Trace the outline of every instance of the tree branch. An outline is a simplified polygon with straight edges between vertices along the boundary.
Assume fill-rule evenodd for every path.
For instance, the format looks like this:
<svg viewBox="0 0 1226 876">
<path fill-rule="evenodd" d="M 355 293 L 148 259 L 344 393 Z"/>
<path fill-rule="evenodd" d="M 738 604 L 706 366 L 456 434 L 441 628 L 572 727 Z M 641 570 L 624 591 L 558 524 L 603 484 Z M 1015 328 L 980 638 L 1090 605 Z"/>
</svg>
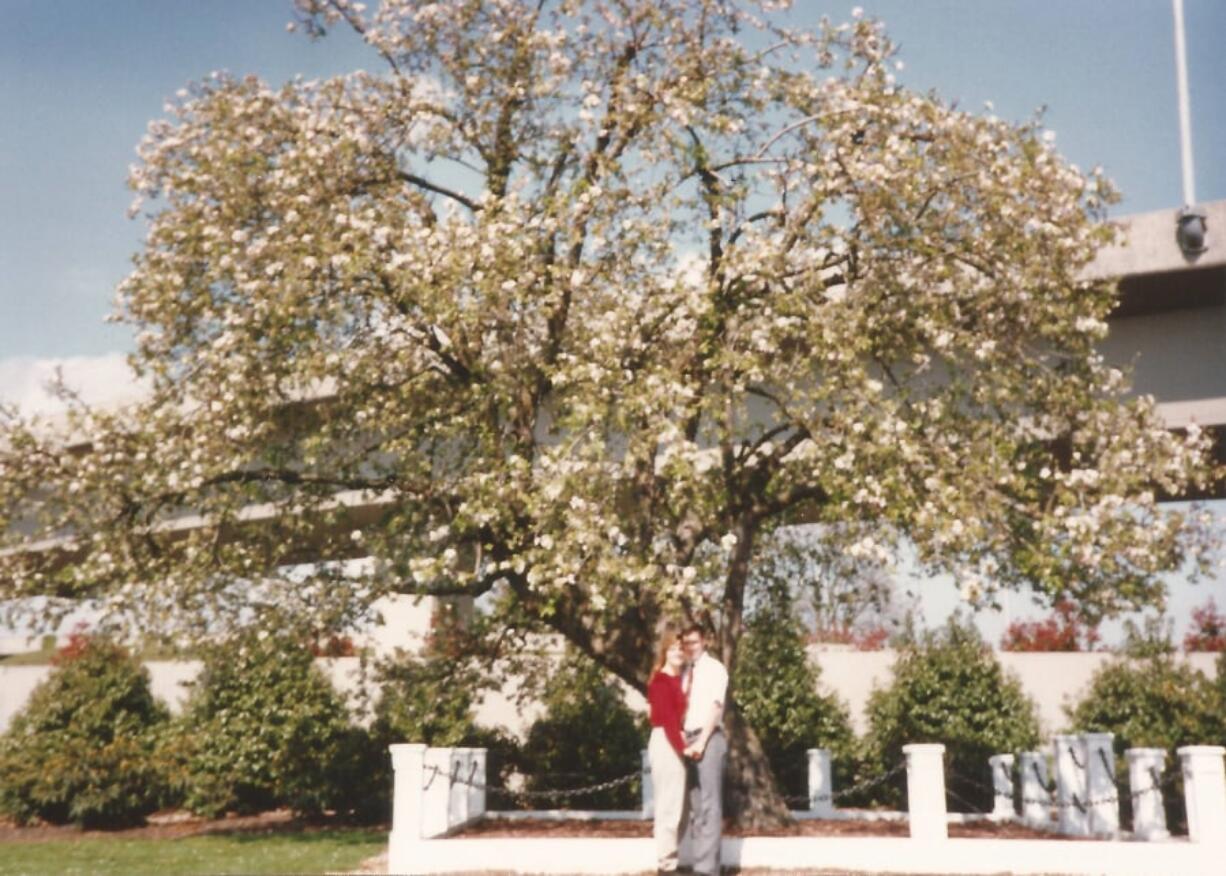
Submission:
<svg viewBox="0 0 1226 876">
<path fill-rule="evenodd" d="M 424 178 L 399 169 L 397 173 L 400 179 L 421 188 L 446 197 L 466 207 L 474 213 L 480 212 L 481 206 L 471 199 L 460 193 L 434 183 Z"/>
<path fill-rule="evenodd" d="M 339 3 L 335 0 L 327 0 L 329 6 L 342 16 L 346 22 L 367 44 L 372 46 L 389 65 L 398 78 L 403 78 L 403 73 L 394 58 L 384 49 L 375 45 L 371 40 L 363 23 L 347 4 Z"/>
</svg>

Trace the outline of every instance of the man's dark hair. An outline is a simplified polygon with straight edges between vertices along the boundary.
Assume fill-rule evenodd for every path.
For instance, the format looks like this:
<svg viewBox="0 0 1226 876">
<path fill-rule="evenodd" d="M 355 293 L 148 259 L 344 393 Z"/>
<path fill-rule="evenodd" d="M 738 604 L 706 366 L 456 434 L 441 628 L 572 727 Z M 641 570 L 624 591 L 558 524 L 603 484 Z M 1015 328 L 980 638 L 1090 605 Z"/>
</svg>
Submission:
<svg viewBox="0 0 1226 876">
<path fill-rule="evenodd" d="M 706 631 L 700 623 L 696 622 L 692 622 L 684 626 L 681 633 L 682 637 L 688 636 L 695 633 L 706 639 Z"/>
</svg>

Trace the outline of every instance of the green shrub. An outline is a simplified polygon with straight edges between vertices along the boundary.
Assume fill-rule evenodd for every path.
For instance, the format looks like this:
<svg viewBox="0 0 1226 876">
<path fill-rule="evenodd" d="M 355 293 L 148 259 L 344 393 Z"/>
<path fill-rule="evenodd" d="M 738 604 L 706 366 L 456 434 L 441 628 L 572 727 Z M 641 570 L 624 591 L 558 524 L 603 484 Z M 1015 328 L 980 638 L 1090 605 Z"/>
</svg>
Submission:
<svg viewBox="0 0 1226 876">
<path fill-rule="evenodd" d="M 381 687 L 370 734 L 380 755 L 371 767 L 377 779 L 373 784 L 385 792 L 376 805 L 390 816 L 391 766 L 388 745 L 410 742 L 439 747 L 479 747 L 487 749 L 486 775 L 478 778 L 488 785 L 496 799 L 488 801 L 491 808 L 506 806 L 506 797 L 498 797 L 518 759 L 518 742 L 503 729 L 480 727 L 474 720 L 475 705 L 482 690 L 491 685 L 490 678 L 465 656 L 460 645 L 451 646 L 449 638 L 434 635 L 420 656 L 413 656 L 398 650 L 395 656 L 380 663 L 375 673 Z"/>
<path fill-rule="evenodd" d="M 155 757 L 156 738 L 169 719 L 167 709 L 152 696 L 148 672 L 120 646 L 97 637 L 75 635 L 57 657 L 51 675 L 37 687 L 0 742 L 0 807 L 21 824 L 37 818 L 54 823 L 74 822 L 90 829 L 137 825 L 163 801 L 167 783 Z"/>
<path fill-rule="evenodd" d="M 763 745 L 780 791 L 794 800 L 808 796 L 807 749 L 821 747 L 832 750 L 835 788 L 855 777 L 855 740 L 846 706 L 835 696 L 818 693 L 820 669 L 807 658 L 802 627 L 786 590 L 774 589 L 749 617 L 732 683 L 735 702 Z"/>
<path fill-rule="evenodd" d="M 369 788 L 361 771 L 368 763 L 370 745 L 364 733 L 351 725 L 344 701 L 314 663 L 310 651 L 298 642 L 271 636 L 246 635 L 205 651 L 204 665 L 169 748 L 180 769 L 178 775 L 188 809 L 212 817 L 228 811 L 251 813 L 284 806 L 308 816 L 330 809 L 348 811 L 361 810 Z"/>
<path fill-rule="evenodd" d="M 1163 779 L 1169 787 L 1164 796 L 1169 826 L 1177 830 L 1187 824 L 1176 748 L 1187 745 L 1226 744 L 1226 710 L 1220 693 L 1204 674 L 1168 655 L 1159 654 L 1142 659 L 1105 664 L 1095 673 L 1084 696 L 1067 712 L 1073 729 L 1078 732 L 1112 732 L 1117 756 L 1117 775 L 1127 775 L 1122 752 L 1131 747 L 1165 748 L 1168 753 Z M 1124 798 L 1127 819 L 1130 799 Z"/>
<path fill-rule="evenodd" d="M 380 685 L 380 696 L 375 708 L 375 727 L 392 742 L 414 742 L 441 747 L 470 745 L 477 730 L 474 720 L 474 708 L 481 689 L 481 682 L 465 664 L 445 655 L 435 654 L 428 651 L 418 658 L 398 651 L 395 657 L 380 664 L 376 672 Z"/>
<path fill-rule="evenodd" d="M 973 627 L 952 620 L 948 626 L 901 650 L 889 685 L 872 691 L 866 708 L 870 728 L 865 739 L 866 779 L 881 776 L 904 761 L 903 746 L 912 743 L 943 743 L 948 807 L 952 810 L 989 810 L 994 800 L 987 760 L 989 755 L 1035 749 L 1039 739 L 1037 709 L 1016 678 L 1006 674 Z M 878 801 L 901 806 L 906 781 L 904 772 L 875 795 Z"/>
<path fill-rule="evenodd" d="M 527 791 L 572 789 L 622 777 L 639 769 L 647 732 L 645 720 L 635 715 L 625 703 L 622 691 L 593 661 L 569 650 L 557 670 L 545 681 L 542 701 L 546 713 L 531 726 L 522 750 L 521 766 Z M 641 782 L 636 778 L 616 788 L 550 803 L 547 808 L 613 809 L 638 808 Z"/>
</svg>

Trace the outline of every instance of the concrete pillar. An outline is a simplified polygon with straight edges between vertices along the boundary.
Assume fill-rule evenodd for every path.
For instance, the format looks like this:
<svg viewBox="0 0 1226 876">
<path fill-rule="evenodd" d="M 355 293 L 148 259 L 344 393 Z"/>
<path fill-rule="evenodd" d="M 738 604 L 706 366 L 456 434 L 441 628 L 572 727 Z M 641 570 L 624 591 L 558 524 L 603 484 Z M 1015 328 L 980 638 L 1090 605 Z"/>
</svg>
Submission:
<svg viewBox="0 0 1226 876">
<path fill-rule="evenodd" d="M 445 834 L 450 826 L 451 800 L 452 748 L 426 748 L 424 757 L 422 803 L 423 807 L 421 822 L 422 828 L 421 839 L 428 839 Z"/>
<path fill-rule="evenodd" d="M 1040 752 L 1022 752 L 1019 758 L 1022 794 L 1022 816 L 1025 823 L 1035 827 L 1048 827 L 1051 822 L 1052 798 L 1046 757 Z"/>
<path fill-rule="evenodd" d="M 819 817 L 832 817 L 834 813 L 832 778 L 832 757 L 830 749 L 820 748 L 807 749 L 808 765 L 809 811 Z"/>
<path fill-rule="evenodd" d="M 1130 748 L 1125 751 L 1129 770 L 1129 785 L 1132 797 L 1133 823 L 1133 834 L 1135 838 L 1146 841 L 1162 840 L 1170 837 L 1166 822 L 1163 795 L 1160 782 L 1166 759 L 1166 750 L 1159 748 Z"/>
<path fill-rule="evenodd" d="M 1210 843 L 1226 846 L 1226 769 L 1223 762 L 1226 746 L 1187 746 L 1176 749 L 1181 761 L 1184 785 L 1189 833 L 1189 840 L 1196 843 Z"/>
<path fill-rule="evenodd" d="M 644 748 L 641 752 L 641 802 L 642 818 L 651 819 L 654 814 L 654 791 L 648 750 Z"/>
<path fill-rule="evenodd" d="M 485 814 L 487 805 L 487 772 L 488 752 L 487 748 L 471 748 L 469 766 L 467 775 L 468 789 L 468 816 L 473 819 L 481 817 Z"/>
<path fill-rule="evenodd" d="M 1096 732 L 1082 734 L 1086 753 L 1086 786 L 1089 805 L 1088 826 L 1091 834 L 1105 836 L 1116 836 L 1119 832 L 1119 795 L 1115 779 L 1115 761 L 1113 747 L 1114 734 L 1107 732 Z"/>
<path fill-rule="evenodd" d="M 465 823 L 470 819 L 469 806 L 469 785 L 467 781 L 471 762 L 471 749 L 464 747 L 451 748 L 449 775 L 448 830 Z"/>
<path fill-rule="evenodd" d="M 398 744 L 389 746 L 394 770 L 392 834 L 416 841 L 421 838 L 422 792 L 423 788 L 424 756 L 427 747 L 423 744 Z"/>
<path fill-rule="evenodd" d="M 994 804 L 991 816 L 994 820 L 1011 820 L 1015 818 L 1013 773 L 1014 755 L 1010 754 L 999 754 L 989 757 L 989 766 L 994 788 Z"/>
<path fill-rule="evenodd" d="M 1089 828 L 1086 786 L 1086 766 L 1087 758 L 1084 741 L 1079 735 L 1058 735 L 1053 738 L 1054 759 L 1057 791 L 1057 804 L 1059 808 L 1059 828 L 1062 833 L 1078 836 L 1089 836 Z"/>
<path fill-rule="evenodd" d="M 392 827 L 389 839 L 389 872 L 411 872 L 415 850 L 422 838 L 422 827 L 424 772 L 424 755 L 427 748 L 424 744 L 397 744 L 389 746 L 394 773 Z"/>
<path fill-rule="evenodd" d="M 910 744 L 902 747 L 906 758 L 908 809 L 910 835 L 913 839 L 930 840 L 943 840 L 948 836 L 943 765 L 944 744 Z"/>
</svg>

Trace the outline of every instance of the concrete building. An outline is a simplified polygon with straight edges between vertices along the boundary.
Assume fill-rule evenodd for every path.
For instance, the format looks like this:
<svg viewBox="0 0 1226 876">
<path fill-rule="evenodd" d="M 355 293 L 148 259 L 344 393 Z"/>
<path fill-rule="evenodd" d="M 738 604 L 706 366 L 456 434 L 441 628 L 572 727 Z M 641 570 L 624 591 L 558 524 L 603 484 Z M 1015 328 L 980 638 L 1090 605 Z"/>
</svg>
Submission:
<svg viewBox="0 0 1226 876">
<path fill-rule="evenodd" d="M 1132 369 L 1133 391 L 1154 396 L 1169 427 L 1183 429 L 1193 422 L 1217 435 L 1217 461 L 1226 461 L 1226 446 L 1221 435 L 1226 428 L 1226 200 L 1204 205 L 1207 244 L 1203 252 L 1184 252 L 1176 238 L 1178 210 L 1165 210 L 1125 217 L 1120 223 L 1125 234 L 1121 244 L 1102 250 L 1089 271 L 1092 277 L 1120 277 L 1120 303 L 1109 320 L 1109 333 L 1100 347 L 1108 363 Z M 1224 497 L 1221 484 L 1212 497 Z"/>
</svg>

